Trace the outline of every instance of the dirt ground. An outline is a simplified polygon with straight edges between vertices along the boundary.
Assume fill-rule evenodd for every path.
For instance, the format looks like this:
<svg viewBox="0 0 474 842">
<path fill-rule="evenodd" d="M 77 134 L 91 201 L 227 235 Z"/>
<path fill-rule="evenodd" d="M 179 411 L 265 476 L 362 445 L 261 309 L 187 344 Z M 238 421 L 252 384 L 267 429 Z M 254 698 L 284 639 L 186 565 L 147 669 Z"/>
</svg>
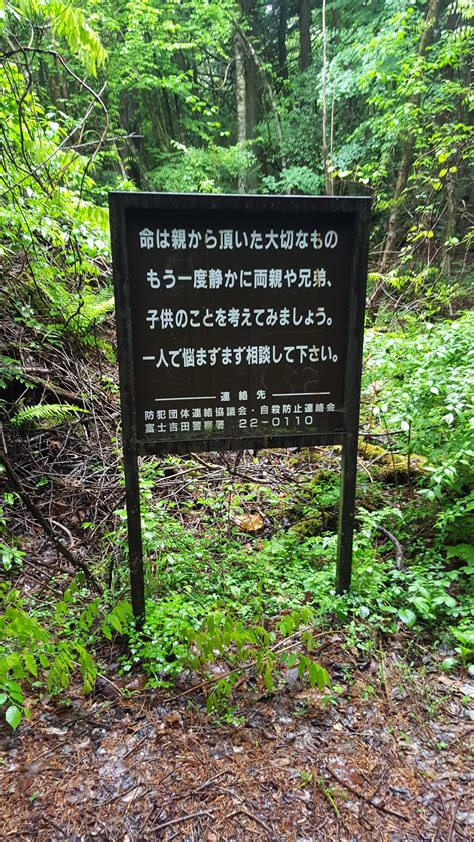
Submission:
<svg viewBox="0 0 474 842">
<path fill-rule="evenodd" d="M 74 692 L 68 707 L 47 699 L 33 709 L 31 723 L 23 723 L 15 734 L 4 728 L 1 737 L 0 785 L 3 793 L 0 815 L 1 839 L 42 840 L 257 840 L 421 840 L 447 842 L 474 838 L 474 799 L 472 749 L 474 684 L 465 677 L 451 678 L 430 667 L 428 655 L 415 666 L 407 666 L 403 638 L 364 661 L 333 634 L 320 658 L 334 680 L 331 698 L 322 704 L 321 694 L 300 682 L 292 669 L 282 676 L 281 688 L 270 696 L 252 680 L 238 691 L 238 715 L 216 718 L 206 713 L 202 693 L 183 684 L 171 699 L 164 691 L 144 690 L 140 676 L 129 679 L 124 696 L 123 680 L 110 673 L 110 679 L 99 679 L 94 694 L 86 698 Z"/>
</svg>

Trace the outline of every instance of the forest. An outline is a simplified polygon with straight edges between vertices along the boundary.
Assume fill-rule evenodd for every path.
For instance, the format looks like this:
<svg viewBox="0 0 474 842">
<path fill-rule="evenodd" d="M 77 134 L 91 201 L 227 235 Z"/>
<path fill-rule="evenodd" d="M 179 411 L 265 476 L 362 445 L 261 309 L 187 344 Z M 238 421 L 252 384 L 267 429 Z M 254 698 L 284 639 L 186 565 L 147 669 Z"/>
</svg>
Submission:
<svg viewBox="0 0 474 842">
<path fill-rule="evenodd" d="M 470 0 L 114 0 L 0 0 L 0 762 L 2 838 L 33 840 L 447 840 L 469 839 L 474 825 L 471 735 L 474 716 L 473 273 L 473 183 L 472 70 L 474 11 Z M 115 191 L 280 196 L 368 197 L 372 201 L 358 449 L 352 584 L 350 590 L 335 590 L 341 449 L 338 445 L 169 454 L 140 459 L 140 497 L 146 604 L 145 622 L 136 622 L 131 605 L 108 195 Z"/>
</svg>

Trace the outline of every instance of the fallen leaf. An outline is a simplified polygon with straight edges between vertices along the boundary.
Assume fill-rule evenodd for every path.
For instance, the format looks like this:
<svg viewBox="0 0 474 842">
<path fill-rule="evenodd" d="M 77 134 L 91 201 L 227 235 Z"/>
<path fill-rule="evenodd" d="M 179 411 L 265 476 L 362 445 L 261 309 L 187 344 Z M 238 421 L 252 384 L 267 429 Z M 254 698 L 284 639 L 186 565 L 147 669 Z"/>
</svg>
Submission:
<svg viewBox="0 0 474 842">
<path fill-rule="evenodd" d="M 171 727 L 183 727 L 183 720 L 181 714 L 177 711 L 173 711 L 167 715 L 164 720 L 167 725 Z"/>
<path fill-rule="evenodd" d="M 253 514 L 247 514 L 235 517 L 234 522 L 239 528 L 246 532 L 253 533 L 260 531 L 264 525 L 264 521 L 261 515 L 257 513 Z"/>
</svg>

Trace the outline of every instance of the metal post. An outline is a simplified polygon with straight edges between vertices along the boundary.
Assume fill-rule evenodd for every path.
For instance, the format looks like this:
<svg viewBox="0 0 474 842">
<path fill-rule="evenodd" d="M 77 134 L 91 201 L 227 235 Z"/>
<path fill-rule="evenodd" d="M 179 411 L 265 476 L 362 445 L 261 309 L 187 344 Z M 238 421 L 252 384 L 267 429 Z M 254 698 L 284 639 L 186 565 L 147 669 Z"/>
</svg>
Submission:
<svg viewBox="0 0 474 842">
<path fill-rule="evenodd" d="M 341 496 L 339 512 L 338 541 L 336 579 L 336 590 L 339 594 L 349 590 L 351 584 L 352 564 L 353 534 L 354 525 L 359 421 L 364 321 L 368 252 L 368 230 L 370 210 L 370 202 L 366 201 L 359 204 L 354 235 L 354 257 L 353 282 L 350 298 L 350 317 L 345 380 L 345 430 L 342 447 L 341 482 Z"/>
<path fill-rule="evenodd" d="M 145 616 L 145 604 L 144 581 L 143 558 L 141 528 L 140 498 L 138 460 L 136 448 L 124 438 L 123 447 L 127 518 L 128 540 L 128 559 L 130 574 L 132 607 L 135 618 L 140 624 Z"/>
<path fill-rule="evenodd" d="M 139 484 L 138 456 L 136 428 L 135 393 L 135 382 L 133 363 L 130 298 L 128 280 L 125 217 L 121 209 L 110 195 L 109 200 L 112 238 L 112 247 L 116 308 L 122 427 L 122 442 L 124 461 L 124 476 L 125 480 L 131 598 L 134 616 L 139 624 L 143 622 L 145 615 L 145 603 Z"/>
<path fill-rule="evenodd" d="M 346 434 L 342 449 L 341 482 L 341 495 L 339 511 L 337 563 L 336 578 L 336 592 L 340 594 L 350 589 L 352 568 L 353 531 L 354 526 L 357 456 L 358 439 L 357 430 Z"/>
</svg>

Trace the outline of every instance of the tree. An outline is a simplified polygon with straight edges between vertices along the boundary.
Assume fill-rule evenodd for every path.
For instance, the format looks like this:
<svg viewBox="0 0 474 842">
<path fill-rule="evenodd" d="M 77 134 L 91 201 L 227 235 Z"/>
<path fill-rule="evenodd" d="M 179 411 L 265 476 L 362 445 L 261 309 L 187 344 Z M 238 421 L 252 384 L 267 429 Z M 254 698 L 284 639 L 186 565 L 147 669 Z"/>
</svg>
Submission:
<svg viewBox="0 0 474 842">
<path fill-rule="evenodd" d="M 311 5 L 310 0 L 298 0 L 299 37 L 299 66 L 301 73 L 310 67 L 312 58 L 311 45 Z"/>
<path fill-rule="evenodd" d="M 413 153 L 415 142 L 415 134 L 413 130 L 409 130 L 403 145 L 401 161 L 396 182 L 388 224 L 387 233 L 381 265 L 381 271 L 386 272 L 393 257 L 393 253 L 399 236 L 399 223 L 401 211 L 401 199 L 408 180 L 413 159 Z M 418 56 L 422 59 L 433 40 L 436 26 L 438 22 L 441 0 L 429 0 L 424 27 L 418 50 Z M 419 108 L 421 100 L 421 93 L 417 92 L 410 97 L 410 103 L 415 109 Z"/>
<path fill-rule="evenodd" d="M 257 116 L 257 69 L 255 59 L 246 35 L 249 30 L 252 34 L 252 25 L 254 6 L 254 0 L 239 0 L 241 12 L 241 20 L 235 30 L 235 64 L 236 86 L 236 116 L 237 138 L 238 143 L 244 144 L 254 139 Z M 245 192 L 255 186 L 255 175 L 244 171 L 239 174 L 238 188 L 239 192 Z"/>
<path fill-rule="evenodd" d="M 288 24 L 288 0 L 280 0 L 278 7 L 278 28 L 277 33 L 278 61 L 278 71 L 281 78 L 285 79 L 288 77 L 287 56 L 286 40 Z"/>
</svg>

